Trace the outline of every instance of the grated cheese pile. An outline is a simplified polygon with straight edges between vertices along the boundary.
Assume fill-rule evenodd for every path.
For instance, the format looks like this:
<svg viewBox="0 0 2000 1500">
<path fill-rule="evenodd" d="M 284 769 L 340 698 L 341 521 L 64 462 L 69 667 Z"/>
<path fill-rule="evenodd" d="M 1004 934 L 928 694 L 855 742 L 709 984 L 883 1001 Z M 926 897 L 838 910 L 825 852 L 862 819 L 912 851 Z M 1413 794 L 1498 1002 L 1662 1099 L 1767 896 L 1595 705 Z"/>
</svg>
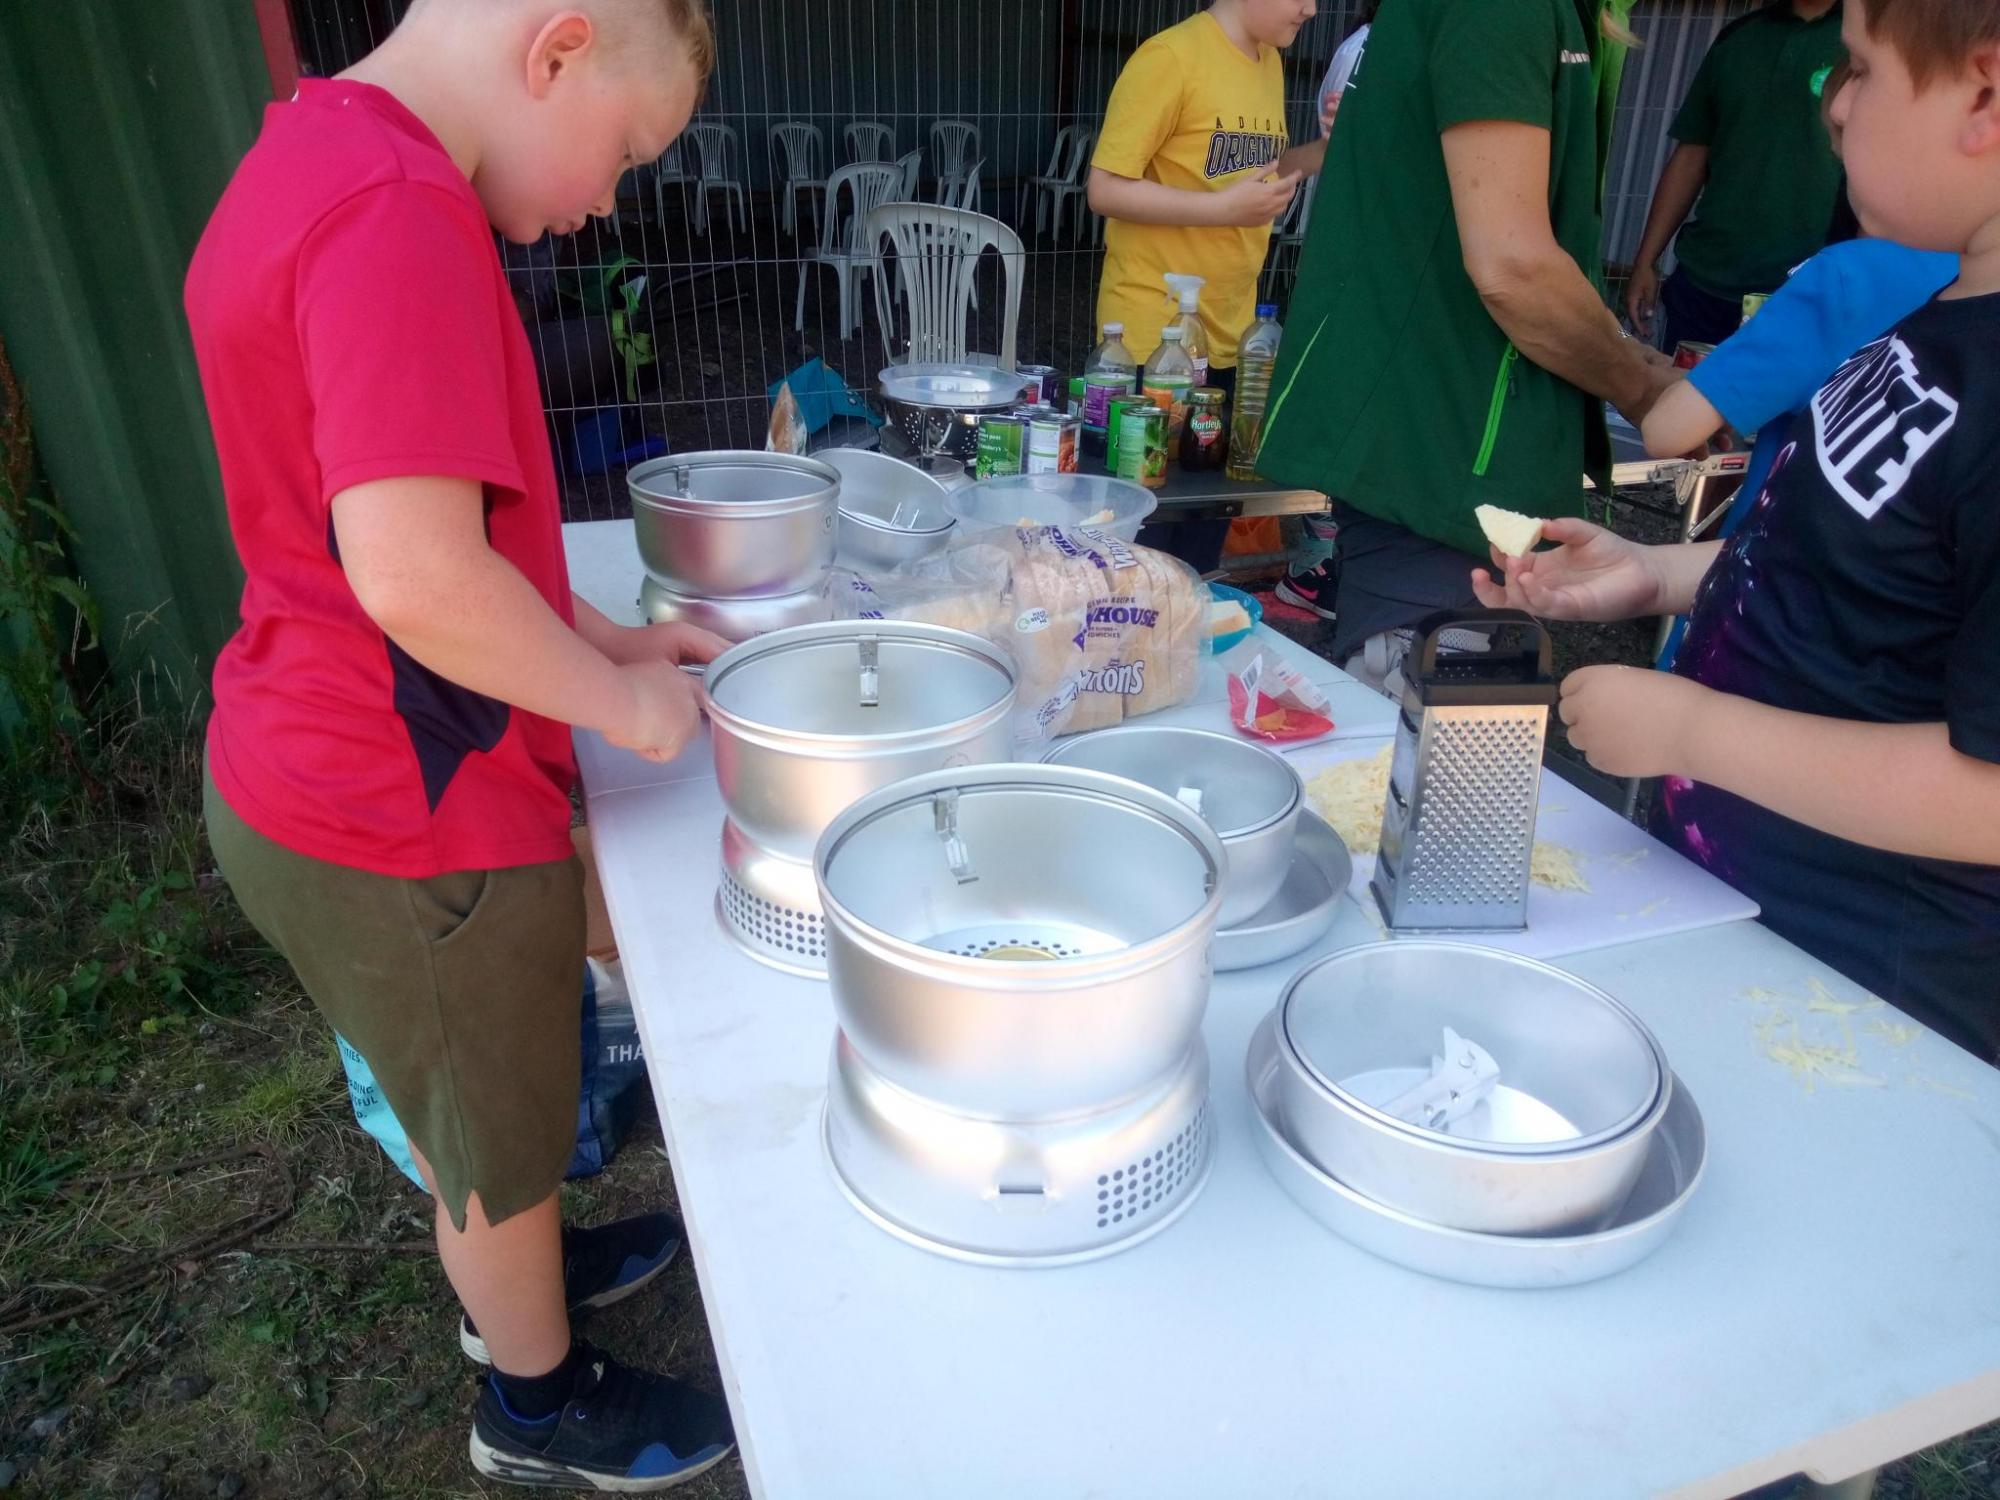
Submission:
<svg viewBox="0 0 2000 1500">
<path fill-rule="evenodd" d="M 1393 755 L 1393 743 L 1371 758 L 1342 761 L 1310 777 L 1305 785 L 1312 808 L 1337 831 L 1350 852 L 1357 857 L 1377 853 Z M 1583 875 L 1576 852 L 1564 846 L 1537 839 L 1531 855 L 1531 881 L 1552 890 L 1587 893 L 1591 888 Z"/>
<path fill-rule="evenodd" d="M 1846 1086 L 1883 1087 L 1886 1079 L 1860 1070 L 1861 1058 L 1850 1015 L 1883 1007 L 1876 997 L 1854 1002 L 1838 1000 L 1816 977 L 1808 978 L 1803 1003 L 1807 1026 L 1813 1026 L 1813 1015 L 1831 1016 L 1841 1032 L 1837 1039 L 1820 1032 L 1802 1030 L 1800 1019 L 1788 1006 L 1801 1003 L 1801 997 L 1758 986 L 1742 991 L 1743 997 L 1766 1009 L 1754 1025 L 1754 1038 L 1762 1054 L 1786 1068 L 1794 1080 L 1809 1094 L 1821 1083 Z M 1884 1032 L 1893 1045 L 1903 1044 Z"/>
<path fill-rule="evenodd" d="M 1566 847 L 1537 839 L 1532 847 L 1530 877 L 1533 882 L 1553 890 L 1588 893 L 1591 888 L 1582 874 L 1576 852 Z"/>
<path fill-rule="evenodd" d="M 1312 776 L 1307 783 L 1307 793 L 1313 809 L 1332 826 L 1355 857 L 1378 851 L 1380 826 L 1387 795 L 1393 752 L 1392 744 L 1372 758 L 1343 761 Z"/>
</svg>

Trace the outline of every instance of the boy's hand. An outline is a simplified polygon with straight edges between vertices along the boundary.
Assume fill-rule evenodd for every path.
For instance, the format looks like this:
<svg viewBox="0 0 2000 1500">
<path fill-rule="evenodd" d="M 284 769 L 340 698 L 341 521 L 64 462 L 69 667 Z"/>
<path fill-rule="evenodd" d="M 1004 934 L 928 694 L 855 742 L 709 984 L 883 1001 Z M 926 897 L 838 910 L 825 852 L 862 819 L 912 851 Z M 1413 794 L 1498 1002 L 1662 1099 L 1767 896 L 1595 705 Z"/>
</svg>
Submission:
<svg viewBox="0 0 2000 1500">
<path fill-rule="evenodd" d="M 1635 266 L 1627 283 L 1625 305 L 1631 323 L 1641 338 L 1652 339 L 1659 294 L 1660 277 L 1656 266 Z"/>
<path fill-rule="evenodd" d="M 1607 621 L 1633 618 L 1659 612 L 1660 581 L 1647 548 L 1579 518 L 1556 518 L 1544 522 L 1543 537 L 1561 545 L 1514 559 L 1494 550 L 1494 562 L 1505 573 L 1504 582 L 1483 569 L 1474 569 L 1470 578 L 1476 596 L 1485 607 L 1523 609 L 1541 619 Z"/>
<path fill-rule="evenodd" d="M 619 748 L 631 750 L 650 761 L 665 763 L 675 758 L 692 739 L 700 723 L 700 686 L 672 661 L 660 658 L 628 664 L 619 670 L 631 694 L 630 710 L 622 730 L 604 732 L 608 742 Z"/>
<path fill-rule="evenodd" d="M 1302 174 L 1295 171 L 1283 176 L 1267 173 L 1240 179 L 1215 195 L 1215 224 L 1242 227 L 1258 227 L 1272 224 L 1288 207 Z"/>
<path fill-rule="evenodd" d="M 711 662 L 730 648 L 731 643 L 718 635 L 695 626 L 679 623 L 657 623 L 625 629 L 617 659 L 627 664 L 649 661 L 664 661 L 674 664 Z"/>
<path fill-rule="evenodd" d="M 1592 768 L 1619 777 L 1650 777 L 1687 774 L 1686 746 L 1693 722 L 1716 696 L 1712 690 L 1690 680 L 1652 669 L 1595 665 L 1572 672 L 1561 684 L 1560 714 L 1572 745 L 1584 754 Z"/>
</svg>

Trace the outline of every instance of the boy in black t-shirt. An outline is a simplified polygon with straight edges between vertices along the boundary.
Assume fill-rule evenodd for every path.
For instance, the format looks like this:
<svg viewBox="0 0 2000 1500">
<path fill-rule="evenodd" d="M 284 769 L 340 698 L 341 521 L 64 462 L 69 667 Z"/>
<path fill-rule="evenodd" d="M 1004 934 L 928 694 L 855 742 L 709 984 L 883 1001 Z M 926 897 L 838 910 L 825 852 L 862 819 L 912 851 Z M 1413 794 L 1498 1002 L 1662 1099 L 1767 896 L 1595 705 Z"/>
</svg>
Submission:
<svg viewBox="0 0 2000 1500">
<path fill-rule="evenodd" d="M 1846 363 L 1815 396 L 1746 522 L 1730 542 L 1645 548 L 1575 519 L 1545 524 L 1555 548 L 1514 562 L 1504 583 L 1475 571 L 1480 598 L 1558 618 L 1612 619 L 1694 609 L 1673 676 L 1627 668 L 1587 667 L 1565 680 L 1561 711 L 1573 744 L 1609 773 L 1667 777 L 1656 832 L 1761 903 L 1768 925 L 1992 1063 L 2000 1058 L 2000 9 L 1989 0 L 1856 0 L 1842 23 L 1853 69 L 1830 109 L 1841 134 L 1851 200 L 1865 232 L 1915 247 L 1961 254 L 1960 278 Z"/>
</svg>

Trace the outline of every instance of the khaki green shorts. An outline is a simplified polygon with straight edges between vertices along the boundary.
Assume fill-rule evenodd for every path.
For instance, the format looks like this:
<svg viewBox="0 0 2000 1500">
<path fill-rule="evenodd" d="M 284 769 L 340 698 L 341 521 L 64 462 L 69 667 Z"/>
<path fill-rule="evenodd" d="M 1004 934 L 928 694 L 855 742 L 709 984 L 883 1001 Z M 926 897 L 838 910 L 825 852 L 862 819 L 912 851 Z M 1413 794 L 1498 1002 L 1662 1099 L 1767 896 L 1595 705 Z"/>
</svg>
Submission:
<svg viewBox="0 0 2000 1500">
<path fill-rule="evenodd" d="M 477 1192 L 489 1223 L 537 1205 L 558 1189 L 574 1150 L 580 1080 L 580 1010 L 585 934 L 582 868 L 578 859 L 406 880 L 322 861 L 283 847 L 245 824 L 206 779 L 205 814 L 213 852 L 247 917 L 289 963 L 322 1015 L 364 1056 L 398 1121 L 432 1170 L 441 1202 L 462 1230 L 469 1193 Z"/>
</svg>

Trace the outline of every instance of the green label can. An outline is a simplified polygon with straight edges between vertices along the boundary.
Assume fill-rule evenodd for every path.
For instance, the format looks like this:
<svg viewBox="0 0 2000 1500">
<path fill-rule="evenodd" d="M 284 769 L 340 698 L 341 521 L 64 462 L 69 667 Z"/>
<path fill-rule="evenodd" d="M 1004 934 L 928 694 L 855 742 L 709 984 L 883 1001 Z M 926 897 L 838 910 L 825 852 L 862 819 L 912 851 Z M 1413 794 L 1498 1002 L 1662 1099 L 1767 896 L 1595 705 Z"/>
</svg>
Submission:
<svg viewBox="0 0 2000 1500">
<path fill-rule="evenodd" d="M 997 413 L 980 418 L 973 472 L 978 479 L 1016 475 L 1022 472 L 1027 424 L 1025 419 L 1013 413 Z"/>
<path fill-rule="evenodd" d="M 1124 405 L 1119 415 L 1117 476 L 1156 488 L 1165 485 L 1168 413 L 1155 403 L 1142 397 Z"/>
</svg>

